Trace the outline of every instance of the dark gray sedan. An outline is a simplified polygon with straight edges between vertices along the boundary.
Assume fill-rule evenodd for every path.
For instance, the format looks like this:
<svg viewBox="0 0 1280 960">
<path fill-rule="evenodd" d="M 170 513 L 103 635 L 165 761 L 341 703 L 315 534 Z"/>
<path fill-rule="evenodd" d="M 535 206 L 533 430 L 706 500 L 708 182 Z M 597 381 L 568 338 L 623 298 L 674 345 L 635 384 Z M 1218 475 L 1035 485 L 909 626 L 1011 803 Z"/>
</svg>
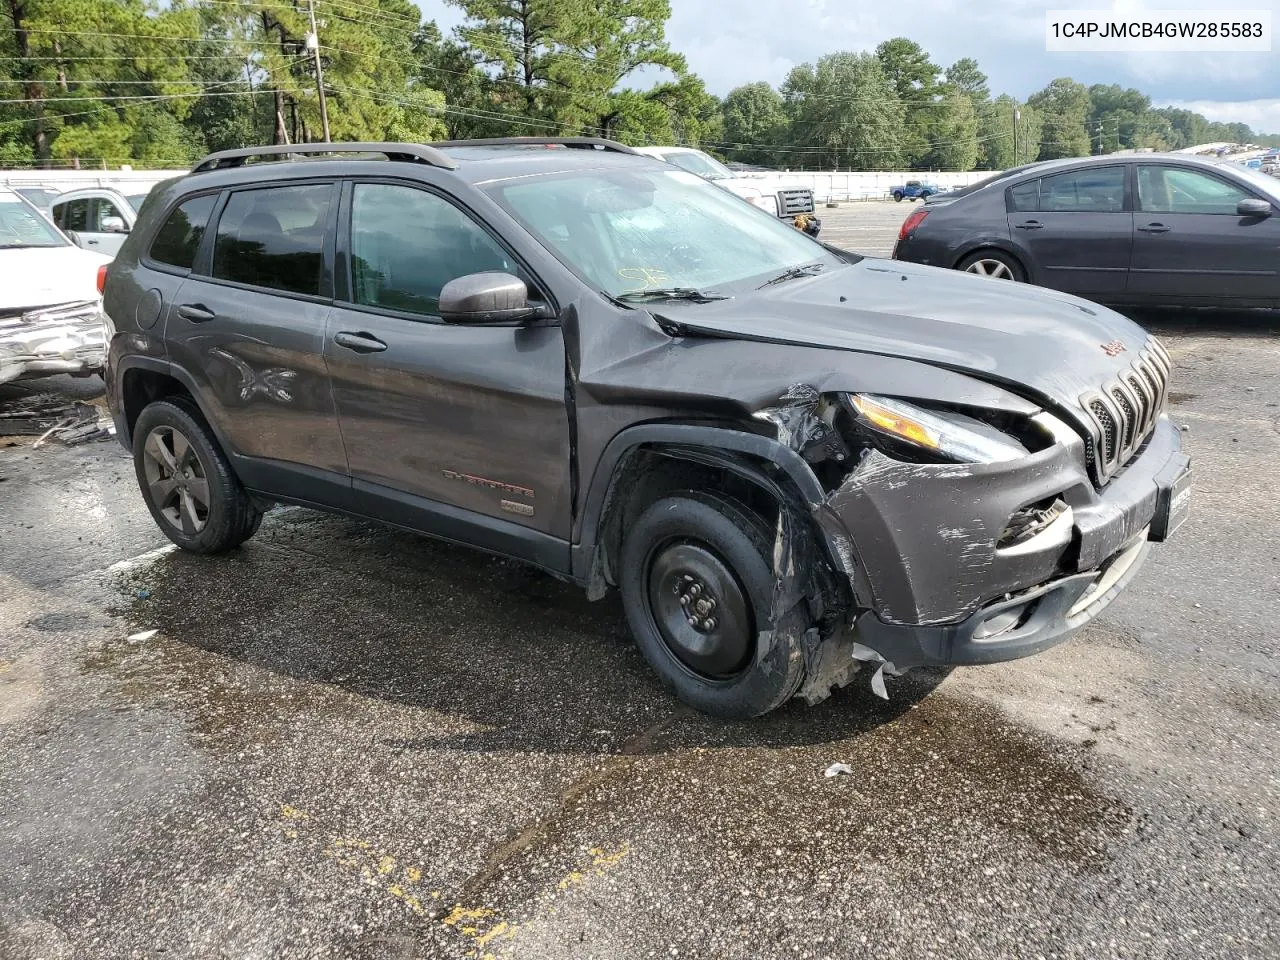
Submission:
<svg viewBox="0 0 1280 960">
<path fill-rule="evenodd" d="M 1001 279 L 1030 282 L 1107 303 L 1242 308 L 1280 308 L 1280 188 L 1280 181 L 1259 172 L 1181 155 L 1141 154 L 1047 161 L 1005 171 L 964 190 L 935 199 L 906 218 L 893 253 L 895 259 L 962 270 Z"/>
</svg>

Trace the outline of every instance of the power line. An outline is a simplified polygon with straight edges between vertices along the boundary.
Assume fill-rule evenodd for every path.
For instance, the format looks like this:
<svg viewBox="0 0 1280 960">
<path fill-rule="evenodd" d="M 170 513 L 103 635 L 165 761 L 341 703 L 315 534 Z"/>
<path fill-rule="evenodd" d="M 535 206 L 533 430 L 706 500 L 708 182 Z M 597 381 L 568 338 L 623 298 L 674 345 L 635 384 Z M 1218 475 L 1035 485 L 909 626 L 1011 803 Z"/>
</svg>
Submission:
<svg viewBox="0 0 1280 960">
<path fill-rule="evenodd" d="M 29 117 L 0 122 L 0 127 L 6 127 L 28 123 L 43 119 L 63 121 L 69 119 L 99 114 L 107 110 L 113 109 L 113 105 L 108 102 L 103 105 L 89 110 L 63 114 L 58 114 L 48 117 Z M 219 93 L 210 93 L 205 91 L 189 94 L 156 95 L 144 99 L 152 101 L 164 101 L 193 96 L 224 96 L 228 95 L 243 96 L 249 91 L 238 90 Z M 259 88 L 251 93 L 274 94 L 278 92 L 287 93 L 270 88 Z M 226 83 L 238 83 L 242 81 L 238 78 L 233 81 L 226 81 Z M 102 100 L 109 100 L 114 98 L 98 98 Z"/>
</svg>

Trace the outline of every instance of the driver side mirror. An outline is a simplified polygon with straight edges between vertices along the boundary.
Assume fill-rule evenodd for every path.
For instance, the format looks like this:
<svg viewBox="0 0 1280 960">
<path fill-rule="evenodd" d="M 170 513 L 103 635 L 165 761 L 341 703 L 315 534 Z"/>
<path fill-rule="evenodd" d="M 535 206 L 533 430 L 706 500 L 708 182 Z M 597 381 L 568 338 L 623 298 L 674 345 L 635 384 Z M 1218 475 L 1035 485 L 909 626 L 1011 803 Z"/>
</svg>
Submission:
<svg viewBox="0 0 1280 960">
<path fill-rule="evenodd" d="M 1243 217 L 1269 217 L 1273 211 L 1272 204 L 1265 200 L 1249 198 L 1238 201 L 1237 214 Z"/>
<path fill-rule="evenodd" d="M 129 232 L 127 225 L 122 217 L 114 215 L 108 215 L 102 217 L 99 225 L 102 232 L 121 234 Z"/>
<path fill-rule="evenodd" d="M 526 283 L 516 276 L 503 272 L 482 272 L 459 277 L 446 283 L 441 290 L 439 300 L 439 313 L 444 322 L 462 324 L 496 324 L 544 318 L 549 312 L 544 304 L 530 304 Z"/>
</svg>

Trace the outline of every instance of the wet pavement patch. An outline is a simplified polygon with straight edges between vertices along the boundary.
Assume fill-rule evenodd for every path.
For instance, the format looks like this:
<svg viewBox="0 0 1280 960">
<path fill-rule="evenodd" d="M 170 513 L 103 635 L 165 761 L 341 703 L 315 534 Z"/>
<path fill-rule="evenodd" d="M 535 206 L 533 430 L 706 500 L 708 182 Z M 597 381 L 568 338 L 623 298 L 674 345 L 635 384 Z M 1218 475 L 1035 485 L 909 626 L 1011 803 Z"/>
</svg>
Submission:
<svg viewBox="0 0 1280 960">
<path fill-rule="evenodd" d="M 626 637 L 612 604 L 587 605 L 574 591 L 536 573 L 360 524 L 296 513 L 271 519 L 258 540 L 228 558 L 202 558 L 173 553 L 108 580 L 116 600 L 114 637 L 83 653 L 77 665 L 129 709 L 178 721 L 187 745 L 211 764 L 200 815 L 187 807 L 161 828 L 184 848 L 218 822 L 250 838 L 244 854 L 259 866 L 265 857 L 315 879 L 344 916 L 399 918 L 376 936 L 327 931 L 359 957 L 430 942 L 445 955 L 518 955 L 522 928 L 546 926 L 566 904 L 630 875 L 665 884 L 698 869 L 716 886 L 738 875 L 784 868 L 787 889 L 840 878 L 857 889 L 890 863 L 926 860 L 941 848 L 985 879 L 1007 869 L 1009 850 L 1069 876 L 1097 875 L 1133 816 L 1123 802 L 1089 785 L 1084 751 L 1031 734 L 988 705 L 942 693 L 946 672 L 920 672 L 896 682 L 888 704 L 851 688 L 815 709 L 797 703 L 752 722 L 722 723 L 691 712 L 658 688 Z M 215 853 L 192 864 L 206 888 L 235 862 Z M 509 812 L 480 827 L 467 812 L 497 801 Z M 833 759 L 851 764 L 855 775 L 828 781 L 821 772 Z M 309 551 L 286 555 L 281 547 L 306 531 Z M 319 554 L 327 538 L 344 545 L 340 552 Z M 665 862 L 676 836 L 682 863 Z M 126 639 L 141 629 L 158 631 L 144 642 Z M 377 604 L 351 604 L 350 596 L 377 597 Z M 528 790 L 533 803 L 512 802 Z"/>
</svg>

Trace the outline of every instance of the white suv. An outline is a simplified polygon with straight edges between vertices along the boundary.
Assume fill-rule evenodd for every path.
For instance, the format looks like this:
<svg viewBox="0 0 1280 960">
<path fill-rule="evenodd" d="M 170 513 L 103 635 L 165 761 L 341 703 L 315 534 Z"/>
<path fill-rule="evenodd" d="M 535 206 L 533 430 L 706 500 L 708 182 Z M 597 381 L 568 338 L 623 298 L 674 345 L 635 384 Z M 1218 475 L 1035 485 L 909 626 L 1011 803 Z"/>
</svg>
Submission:
<svg viewBox="0 0 1280 960">
<path fill-rule="evenodd" d="M 787 183 L 783 177 L 769 173 L 747 175 L 736 173 L 703 151 L 688 147 L 662 146 L 658 147 L 634 147 L 636 151 L 665 161 L 704 178 L 778 217 L 792 222 L 799 228 L 813 236 L 819 233 L 821 222 L 816 216 L 812 189 L 799 184 Z"/>
</svg>

